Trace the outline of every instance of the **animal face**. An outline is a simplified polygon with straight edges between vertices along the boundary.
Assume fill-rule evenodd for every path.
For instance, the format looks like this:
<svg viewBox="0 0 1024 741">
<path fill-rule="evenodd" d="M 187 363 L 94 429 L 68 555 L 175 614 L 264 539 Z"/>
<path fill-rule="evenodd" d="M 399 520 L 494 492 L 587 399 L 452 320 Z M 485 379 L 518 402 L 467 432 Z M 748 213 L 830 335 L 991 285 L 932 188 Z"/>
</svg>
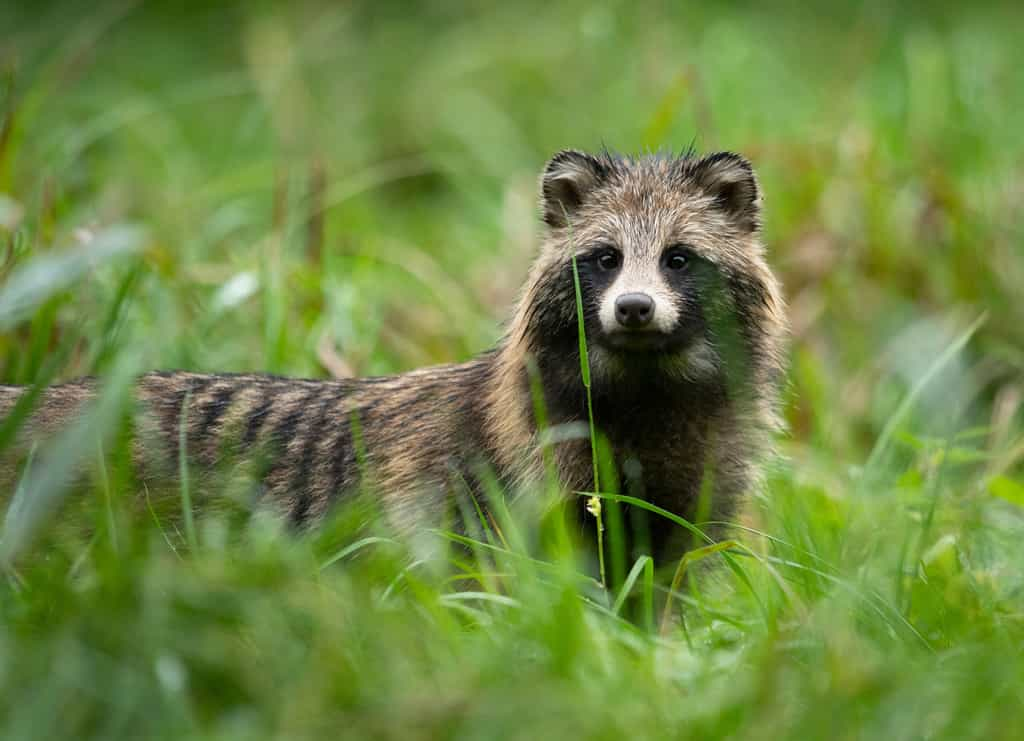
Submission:
<svg viewBox="0 0 1024 741">
<path fill-rule="evenodd" d="M 759 237 L 760 193 L 751 165 L 738 155 L 624 158 L 609 155 L 595 156 L 573 151 L 559 153 L 548 163 L 541 181 L 541 202 L 549 233 L 535 273 L 535 300 L 560 304 L 561 311 L 547 309 L 542 315 L 551 323 L 559 321 L 575 326 L 574 290 L 564 276 L 571 275 L 573 258 L 579 273 L 587 336 L 598 371 L 618 377 L 632 369 L 660 369 L 671 374 L 691 378 L 706 377 L 721 369 L 727 345 L 745 339 L 753 345 L 764 308 L 775 301 L 775 283 L 765 263 Z"/>
<path fill-rule="evenodd" d="M 616 352 L 655 353 L 682 349 L 700 334 L 702 321 L 699 297 L 702 268 L 699 257 L 685 243 L 649 244 L 647 239 L 633 245 L 621 238 L 615 242 L 601 242 L 575 255 L 588 310 L 590 328 L 596 341 L 608 350 Z"/>
</svg>

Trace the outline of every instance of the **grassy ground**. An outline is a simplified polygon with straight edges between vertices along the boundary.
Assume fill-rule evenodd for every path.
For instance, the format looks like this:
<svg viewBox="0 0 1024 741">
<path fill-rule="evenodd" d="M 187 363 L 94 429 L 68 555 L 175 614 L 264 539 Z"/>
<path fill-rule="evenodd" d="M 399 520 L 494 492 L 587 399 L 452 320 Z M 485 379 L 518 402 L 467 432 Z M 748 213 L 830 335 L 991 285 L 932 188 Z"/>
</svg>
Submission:
<svg viewBox="0 0 1024 741">
<path fill-rule="evenodd" d="M 40 509 L 41 541 L 0 583 L 0 734 L 5 738 L 169 737 L 593 738 L 1016 738 L 1024 724 L 1024 301 L 1024 230 L 1019 219 L 1024 190 L 1024 14 L 1011 3 L 970 8 L 865 6 L 767 9 L 758 3 L 652 10 L 632 4 L 547 3 L 413 10 L 403 4 L 255 4 L 212 10 L 202 3 L 23 6 L 0 5 L 0 378 L 27 385 L 97 373 L 118 383 L 137 369 L 263 370 L 305 375 L 388 372 L 467 357 L 494 342 L 529 263 L 535 241 L 534 178 L 545 157 L 560 147 L 736 149 L 755 160 L 766 192 L 767 240 L 791 304 L 794 338 L 782 454 L 747 520 L 752 529 L 709 581 L 675 596 L 686 618 L 662 636 L 646 628 L 667 597 L 637 569 L 627 622 L 617 614 L 619 592 L 596 587 L 556 536 L 543 561 L 528 559 L 513 530 L 479 555 L 477 582 L 451 582 L 443 548 L 425 560 L 375 527 L 372 503 L 360 503 L 317 537 L 295 540 L 266 522 L 201 517 L 193 537 L 150 515 L 124 482 L 117 408 L 101 410 L 49 452 L 35 501 L 56 501 L 60 467 L 78 455 L 100 460 L 91 496 L 56 519 Z M 3 547 L 20 547 L 24 518 L 8 518 Z"/>
</svg>

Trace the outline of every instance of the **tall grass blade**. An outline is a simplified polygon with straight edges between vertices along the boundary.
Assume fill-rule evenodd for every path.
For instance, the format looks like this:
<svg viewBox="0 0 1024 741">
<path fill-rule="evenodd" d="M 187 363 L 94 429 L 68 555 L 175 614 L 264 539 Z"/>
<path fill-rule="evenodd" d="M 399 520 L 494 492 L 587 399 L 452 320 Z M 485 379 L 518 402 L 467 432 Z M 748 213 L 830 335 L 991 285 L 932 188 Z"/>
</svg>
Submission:
<svg viewBox="0 0 1024 741">
<path fill-rule="evenodd" d="M 585 388 L 588 418 L 588 425 L 591 448 L 594 487 L 595 491 L 601 491 L 598 454 L 597 449 L 597 435 L 594 421 L 591 386 L 590 366 L 585 329 L 581 289 L 576 255 L 572 255 L 572 262 L 577 318 L 581 376 Z M 587 510 L 595 517 L 600 578 L 602 585 L 607 586 L 603 540 L 604 530 L 600 499 L 592 496 L 587 503 Z"/>
<path fill-rule="evenodd" d="M 190 471 L 187 448 L 188 444 L 188 415 L 191 399 L 191 392 L 185 392 L 180 413 L 178 429 L 178 462 L 179 490 L 184 529 L 187 542 L 192 553 L 198 552 L 198 539 L 194 517 L 190 476 Z"/>
<path fill-rule="evenodd" d="M 867 458 L 864 468 L 869 475 L 875 471 L 883 456 L 889 449 L 895 432 L 913 408 L 920 395 L 932 380 L 959 354 L 982 325 L 986 322 L 988 315 L 983 313 L 939 355 L 928 369 L 916 382 L 887 421 Z"/>
</svg>

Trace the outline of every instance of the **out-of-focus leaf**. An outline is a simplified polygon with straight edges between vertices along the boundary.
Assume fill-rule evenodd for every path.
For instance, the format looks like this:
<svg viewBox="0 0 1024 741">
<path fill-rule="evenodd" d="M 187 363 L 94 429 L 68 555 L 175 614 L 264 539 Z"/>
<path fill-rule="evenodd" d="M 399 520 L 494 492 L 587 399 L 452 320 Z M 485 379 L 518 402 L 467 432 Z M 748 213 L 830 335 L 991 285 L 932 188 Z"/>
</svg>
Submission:
<svg viewBox="0 0 1024 741">
<path fill-rule="evenodd" d="M 21 204 L 6 194 L 0 193 L 0 228 L 11 230 L 16 229 L 21 223 L 24 214 L 24 210 Z"/>
<path fill-rule="evenodd" d="M 213 298 L 212 305 L 213 309 L 218 312 L 231 309 L 242 303 L 256 293 L 259 288 L 259 280 L 256 274 L 250 271 L 245 271 L 234 275 L 219 288 Z"/>
<path fill-rule="evenodd" d="M 36 307 L 50 297 L 68 287 L 82 276 L 86 271 L 138 251 L 144 243 L 144 232 L 139 226 L 119 225 L 98 232 L 82 244 L 54 253 L 45 252 L 14 271 L 0 288 L 0 329 L 6 329 L 23 319 Z"/>
<path fill-rule="evenodd" d="M 989 491 L 994 495 L 1011 503 L 1024 507 L 1024 485 L 1005 476 L 1001 475 L 990 480 L 988 484 Z"/>
<path fill-rule="evenodd" d="M 138 371 L 138 363 L 134 356 L 126 353 L 115 367 L 97 396 L 87 404 L 81 414 L 49 444 L 41 448 L 32 460 L 17 488 L 15 497 L 8 509 L 3 521 L 0 542 L 0 563 L 9 563 L 27 546 L 49 517 L 57 510 L 66 494 L 82 471 L 84 463 L 96 450 L 96 443 L 109 434 L 128 402 L 131 385 Z"/>
</svg>

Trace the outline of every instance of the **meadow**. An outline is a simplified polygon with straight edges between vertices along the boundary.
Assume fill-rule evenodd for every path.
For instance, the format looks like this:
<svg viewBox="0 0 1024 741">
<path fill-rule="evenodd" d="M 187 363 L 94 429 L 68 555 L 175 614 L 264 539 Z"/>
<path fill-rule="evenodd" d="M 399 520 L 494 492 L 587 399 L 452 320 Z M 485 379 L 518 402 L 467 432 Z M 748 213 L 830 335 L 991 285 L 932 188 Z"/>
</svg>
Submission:
<svg viewBox="0 0 1024 741">
<path fill-rule="evenodd" d="M 1024 729 L 1024 171 L 1024 12 L 1014 4 L 597 4 L 566 3 L 102 3 L 0 4 L 0 383 L 40 386 L 89 374 L 106 380 L 105 401 L 49 448 L 37 450 L 19 489 L 3 493 L 0 596 L 0 735 L 4 738 L 786 738 L 1013 739 Z M 496 342 L 538 243 L 536 175 L 557 149 L 680 150 L 738 150 L 754 161 L 765 193 L 765 241 L 789 302 L 793 333 L 779 450 L 729 549 L 697 551 L 706 575 L 670 588 L 641 558 L 602 586 L 557 523 L 509 522 L 468 545 L 439 530 L 427 555 L 392 537 L 370 498 L 348 505 L 320 533 L 296 538 L 269 519 L 236 512 L 168 519 L 131 485 L 126 449 L 130 429 L 118 402 L 139 370 L 262 371 L 310 377 L 381 374 L 467 358 Z M 91 461 L 91 484 L 68 499 L 64 473 L 81 460 Z M 11 444 L 19 419 L 0 422 L 0 449 Z"/>
</svg>

